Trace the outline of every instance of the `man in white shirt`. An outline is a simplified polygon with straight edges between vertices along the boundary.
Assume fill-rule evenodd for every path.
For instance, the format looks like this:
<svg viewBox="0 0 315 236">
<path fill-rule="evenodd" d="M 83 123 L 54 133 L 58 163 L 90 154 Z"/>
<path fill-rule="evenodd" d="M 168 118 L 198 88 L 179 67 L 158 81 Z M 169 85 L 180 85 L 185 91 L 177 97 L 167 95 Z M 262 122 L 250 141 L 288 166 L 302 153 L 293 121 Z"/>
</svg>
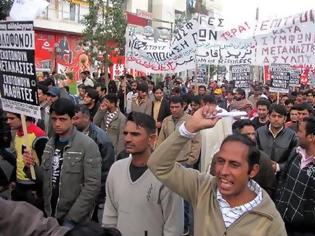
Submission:
<svg viewBox="0 0 315 236">
<path fill-rule="evenodd" d="M 137 89 L 137 83 L 136 81 L 132 81 L 131 84 L 131 91 L 127 93 L 127 97 L 126 110 L 126 114 L 127 114 L 131 113 L 132 109 L 132 103 L 133 99 L 134 99 L 138 96 Z"/>
<path fill-rule="evenodd" d="M 81 84 L 84 84 L 82 85 L 87 86 L 94 87 L 94 83 L 90 77 L 89 79 L 90 73 L 89 71 L 82 71 L 80 74 Z"/>
</svg>

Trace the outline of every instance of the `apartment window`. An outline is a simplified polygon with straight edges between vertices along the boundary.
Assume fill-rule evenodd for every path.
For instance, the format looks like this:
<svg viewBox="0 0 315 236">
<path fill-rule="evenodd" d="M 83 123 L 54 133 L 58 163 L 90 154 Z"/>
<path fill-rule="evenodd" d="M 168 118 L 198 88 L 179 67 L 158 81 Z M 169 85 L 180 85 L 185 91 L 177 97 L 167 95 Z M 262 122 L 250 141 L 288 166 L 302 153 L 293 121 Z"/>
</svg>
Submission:
<svg viewBox="0 0 315 236">
<path fill-rule="evenodd" d="M 76 11 L 76 4 L 70 3 L 70 19 L 71 21 L 75 21 L 75 17 L 76 13 L 75 15 Z"/>
<path fill-rule="evenodd" d="M 151 12 L 152 14 L 153 8 L 153 0 L 148 0 L 148 12 Z"/>
<path fill-rule="evenodd" d="M 77 6 L 78 10 L 77 11 L 77 15 L 78 23 L 80 23 L 81 19 L 80 15 L 81 17 L 80 6 L 80 5 Z"/>
</svg>

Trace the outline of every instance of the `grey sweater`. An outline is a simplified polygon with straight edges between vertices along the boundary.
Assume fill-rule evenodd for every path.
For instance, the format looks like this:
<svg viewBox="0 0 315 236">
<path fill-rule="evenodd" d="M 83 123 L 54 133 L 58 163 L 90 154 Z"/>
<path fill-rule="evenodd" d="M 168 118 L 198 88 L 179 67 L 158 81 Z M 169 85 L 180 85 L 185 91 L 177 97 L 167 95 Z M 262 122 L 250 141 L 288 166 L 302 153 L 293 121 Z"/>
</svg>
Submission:
<svg viewBox="0 0 315 236">
<path fill-rule="evenodd" d="M 150 170 L 146 170 L 139 179 L 132 183 L 130 175 L 129 168 L 131 161 L 131 157 L 128 158 L 118 161 L 113 164 L 108 175 L 106 186 L 106 198 L 102 225 L 106 227 L 114 227 L 119 229 L 123 236 L 142 236 L 146 235 L 151 236 L 177 236 L 182 234 L 184 222 L 183 205 L 183 200 L 176 194 L 171 191 L 154 177 Z"/>
</svg>

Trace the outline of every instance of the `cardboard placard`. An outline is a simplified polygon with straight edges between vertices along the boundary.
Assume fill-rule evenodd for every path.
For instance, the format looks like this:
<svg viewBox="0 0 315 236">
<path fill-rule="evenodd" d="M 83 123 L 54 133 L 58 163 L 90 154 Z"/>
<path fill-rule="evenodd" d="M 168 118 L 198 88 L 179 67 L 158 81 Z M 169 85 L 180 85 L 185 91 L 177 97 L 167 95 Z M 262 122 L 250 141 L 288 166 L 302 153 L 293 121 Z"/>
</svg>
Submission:
<svg viewBox="0 0 315 236">
<path fill-rule="evenodd" d="M 241 88 L 246 89 L 250 87 L 250 65 L 233 65 L 232 67 L 231 65 L 231 70 L 232 80 L 235 80 L 235 88 Z"/>
<path fill-rule="evenodd" d="M 33 22 L 21 21 L 8 21 L 6 22 L 0 22 L 0 88 L 3 110 L 20 114 L 40 119 L 41 116 L 37 92 L 37 84 L 35 66 L 35 42 Z"/>
<path fill-rule="evenodd" d="M 273 64 L 270 66 L 271 78 L 271 86 L 269 91 L 271 92 L 288 93 L 289 91 L 290 71 L 290 66 L 286 64 Z"/>
</svg>

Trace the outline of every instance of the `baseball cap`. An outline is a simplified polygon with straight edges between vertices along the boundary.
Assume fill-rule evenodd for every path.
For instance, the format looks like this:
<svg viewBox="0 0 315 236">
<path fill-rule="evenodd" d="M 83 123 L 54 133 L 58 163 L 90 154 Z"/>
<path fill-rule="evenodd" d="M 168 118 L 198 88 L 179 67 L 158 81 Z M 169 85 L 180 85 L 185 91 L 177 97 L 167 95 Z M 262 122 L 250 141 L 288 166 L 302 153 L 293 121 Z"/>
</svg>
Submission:
<svg viewBox="0 0 315 236">
<path fill-rule="evenodd" d="M 60 95 L 60 89 L 57 87 L 50 87 L 48 90 L 47 94 L 52 96 L 59 97 Z"/>
</svg>

